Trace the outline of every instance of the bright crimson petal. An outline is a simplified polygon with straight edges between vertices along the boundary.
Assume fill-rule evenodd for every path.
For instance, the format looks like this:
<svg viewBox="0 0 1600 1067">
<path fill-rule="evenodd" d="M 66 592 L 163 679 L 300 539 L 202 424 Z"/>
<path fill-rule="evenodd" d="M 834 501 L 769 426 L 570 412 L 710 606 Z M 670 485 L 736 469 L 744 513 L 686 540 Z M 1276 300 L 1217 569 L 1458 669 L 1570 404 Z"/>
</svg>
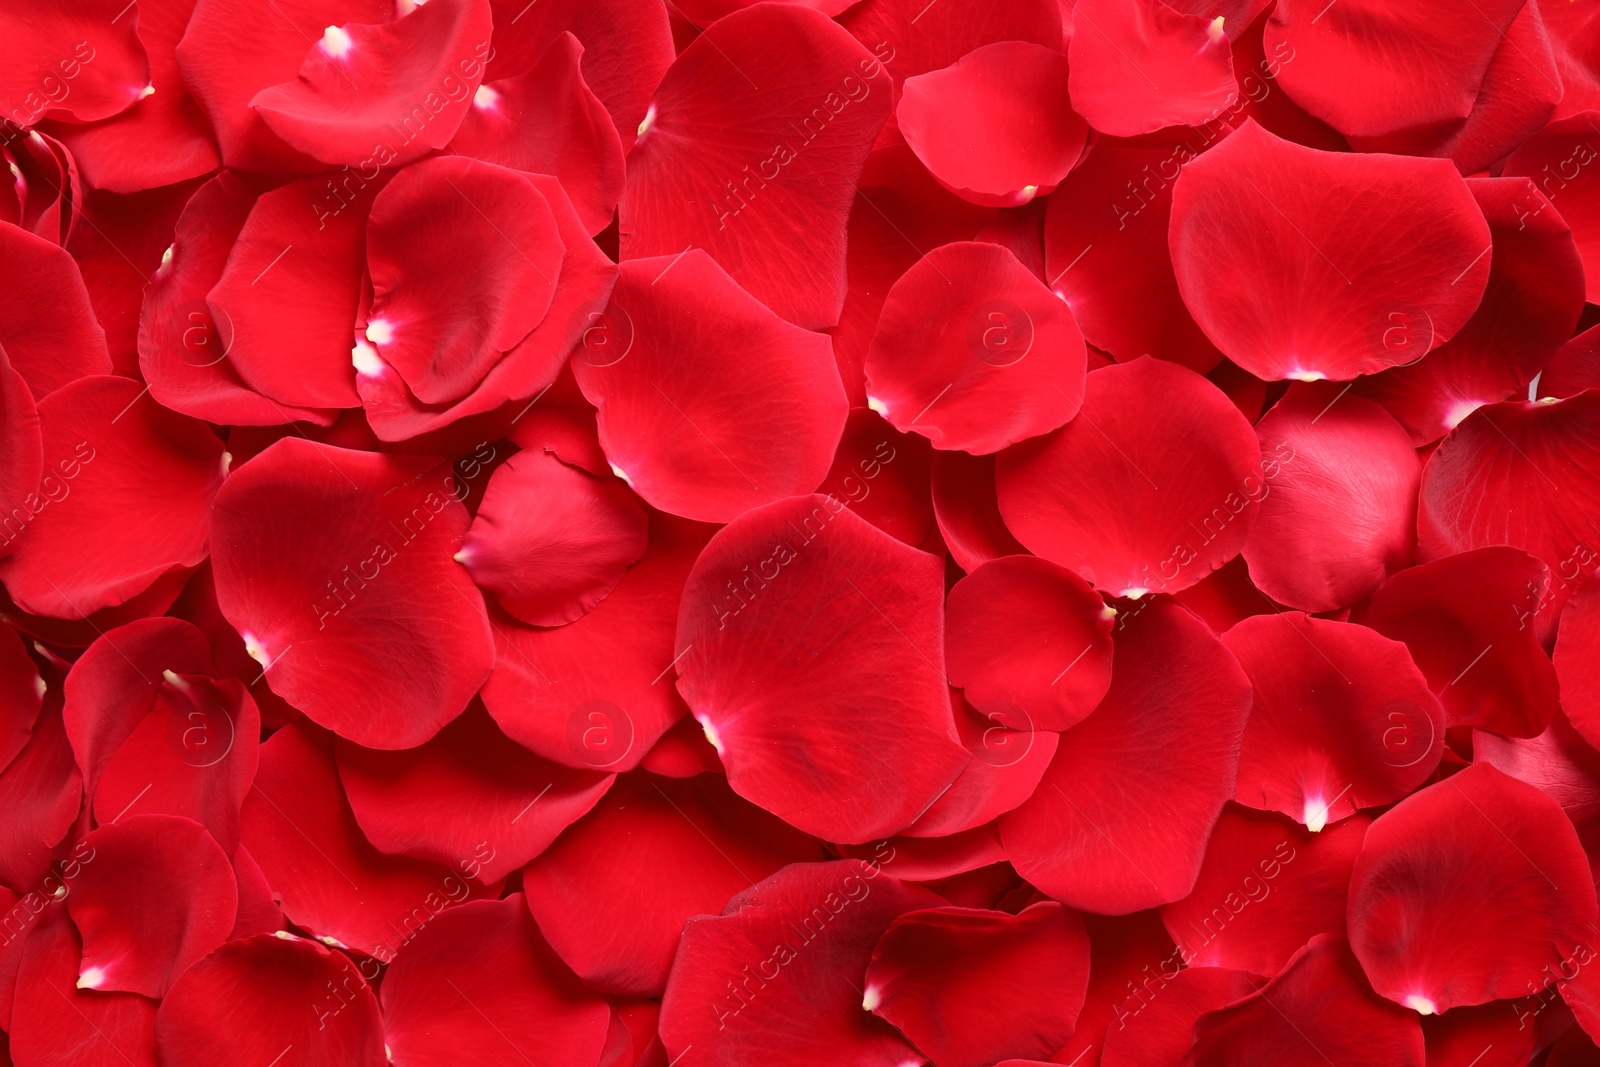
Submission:
<svg viewBox="0 0 1600 1067">
<path fill-rule="evenodd" d="M 0 38 L 8 42 L 5 75 L 0 80 L 0 114 L 22 126 L 31 126 L 47 116 L 85 124 L 117 114 L 136 103 L 150 83 L 150 64 L 136 32 L 137 17 L 131 17 L 113 0 L 78 0 L 56 3 L 9 7 L 0 13 Z"/>
<path fill-rule="evenodd" d="M 0 342 L 13 369 L 27 381 L 36 400 L 84 376 L 109 374 L 112 368 L 103 329 L 99 325 L 80 271 L 70 255 L 54 242 L 7 223 L 0 223 L 0 284 L 9 295 L 7 314 L 0 321 Z"/>
<path fill-rule="evenodd" d="M 1202 126 L 1229 109 L 1239 95 L 1224 19 L 1181 12 L 1159 0 L 1081 0 L 1072 10 L 1073 33 L 1068 52 L 1072 65 L 1071 90 L 1073 107 L 1099 132 L 1118 137 L 1133 137 L 1172 126 Z"/>
<path fill-rule="evenodd" d="M 1573 822 L 1590 861 L 1591 873 L 1600 873 L 1600 787 L 1600 753 L 1594 750 L 1563 715 L 1558 714 L 1542 734 L 1530 739 L 1508 738 L 1481 729 L 1472 733 L 1473 758 L 1540 789 L 1557 801 Z"/>
<path fill-rule="evenodd" d="M 719 751 L 735 791 L 804 830 L 829 841 L 857 843 L 897 832 L 911 823 L 948 786 L 970 757 L 957 738 L 946 688 L 943 663 L 942 566 L 939 561 L 884 534 L 830 498 L 811 495 L 752 509 L 711 538 L 685 585 L 677 635 L 679 689 Z"/>
<path fill-rule="evenodd" d="M 1562 709 L 1580 734 L 1593 745 L 1600 739 L 1600 580 L 1592 576 L 1584 581 L 1563 612 L 1553 654 L 1555 674 L 1560 684 L 1560 700 Z"/>
<path fill-rule="evenodd" d="M 996 458 L 991 456 L 973 456 L 963 451 L 935 453 L 932 471 L 932 502 L 941 537 L 956 563 L 969 573 L 985 562 L 1005 556 L 1022 554 L 1027 551 L 1006 527 L 998 506 L 996 483 Z"/>
<path fill-rule="evenodd" d="M 1579 945 L 1590 951 L 1597 909 L 1588 861 L 1572 825 L 1554 798 L 1487 765 L 1475 765 L 1408 798 L 1373 822 L 1353 871 L 1348 914 L 1351 944 L 1375 990 L 1391 1000 L 1427 1014 L 1540 990 L 1569 966 L 1568 960 Z"/>
<path fill-rule="evenodd" d="M 1163 962 L 1156 980 L 1143 988 L 1151 1000 L 1139 999 L 1138 1006 L 1106 1030 L 1101 1067 L 1144 1067 L 1179 1063 L 1193 1043 L 1193 1025 L 1200 1017 L 1254 993 L 1258 982 L 1247 972 L 1215 967 L 1188 967 L 1169 975 Z"/>
<path fill-rule="evenodd" d="M 1465 182 L 1447 161 L 1316 151 L 1280 139 L 1251 122 L 1186 166 L 1175 187 L 1169 238 L 1179 289 L 1199 325 L 1226 356 L 1257 377 L 1346 380 L 1415 359 L 1455 335 L 1479 305 L 1489 272 L 1490 231 Z"/>
</svg>

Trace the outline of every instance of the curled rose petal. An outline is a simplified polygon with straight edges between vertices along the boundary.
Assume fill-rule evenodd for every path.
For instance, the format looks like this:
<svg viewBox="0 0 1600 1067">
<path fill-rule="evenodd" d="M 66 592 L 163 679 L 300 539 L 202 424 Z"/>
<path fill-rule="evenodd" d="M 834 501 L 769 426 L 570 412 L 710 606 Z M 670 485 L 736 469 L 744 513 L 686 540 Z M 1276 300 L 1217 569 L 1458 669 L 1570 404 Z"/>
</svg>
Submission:
<svg viewBox="0 0 1600 1067">
<path fill-rule="evenodd" d="M 1008 41 L 979 47 L 945 68 L 905 79 L 896 113 L 897 125 L 912 149 L 944 187 L 975 204 L 1002 207 L 1019 206 L 1053 191 L 1080 157 L 1088 130 L 1068 101 L 1068 62 L 1057 50 L 1024 41 Z"/>
<path fill-rule="evenodd" d="M 1489 272 L 1490 234 L 1482 213 L 1462 178 L 1448 161 L 1316 151 L 1280 139 L 1251 122 L 1186 166 L 1175 187 L 1169 238 L 1179 290 L 1199 325 L 1226 356 L 1261 379 L 1346 380 L 1420 357 L 1456 334 L 1479 304 Z"/>
<path fill-rule="evenodd" d="M 1029 550 L 1070 569 L 1106 593 L 1137 598 L 1150 591 L 1173 592 L 1194 584 L 1240 551 L 1265 491 L 1259 443 L 1247 421 L 1221 391 L 1193 372 L 1165 361 L 1143 358 L 1132 363 L 1101 368 L 1090 374 L 1080 415 L 1057 433 L 1013 447 L 997 457 L 996 477 L 999 507 L 1008 527 Z"/>
<path fill-rule="evenodd" d="M 1556 801 L 1538 789 L 1485 765 L 1474 765 L 1405 799 L 1371 824 L 1352 876 L 1348 916 L 1351 944 L 1375 990 L 1391 1000 L 1426 1015 L 1536 991 L 1592 958 L 1597 907 L 1587 859 L 1572 825 Z"/>
<path fill-rule="evenodd" d="M 711 538 L 685 585 L 677 635 L 679 690 L 717 748 L 734 791 L 808 832 L 831 841 L 858 843 L 904 829 L 947 788 L 970 757 L 957 738 L 943 670 L 942 566 L 939 561 L 886 535 L 831 498 L 810 495 L 750 510 Z"/>
<path fill-rule="evenodd" d="M 1236 800 L 1243 805 L 1280 812 L 1316 831 L 1363 808 L 1396 802 L 1426 781 L 1442 757 L 1445 713 L 1405 646 L 1361 625 L 1319 619 L 1297 611 L 1245 618 L 1221 638 L 1249 676 L 1255 693 L 1240 760 Z"/>
</svg>

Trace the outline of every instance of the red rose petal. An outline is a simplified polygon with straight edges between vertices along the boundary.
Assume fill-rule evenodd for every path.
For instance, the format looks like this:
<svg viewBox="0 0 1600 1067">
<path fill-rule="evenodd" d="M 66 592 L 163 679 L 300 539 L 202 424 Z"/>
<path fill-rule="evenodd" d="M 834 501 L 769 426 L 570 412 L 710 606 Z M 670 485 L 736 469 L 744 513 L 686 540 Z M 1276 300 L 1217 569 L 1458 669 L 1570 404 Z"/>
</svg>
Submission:
<svg viewBox="0 0 1600 1067">
<path fill-rule="evenodd" d="M 1105 914 L 1123 914 L 1180 899 L 1190 893 L 1202 863 L 1205 842 L 1232 790 L 1250 698 L 1246 675 L 1204 623 L 1174 603 L 1154 601 L 1117 637 L 1112 684 L 1105 698 L 1089 717 L 1068 732 L 1034 798 L 999 820 L 1008 858 L 1025 879 L 1066 904 Z"/>
<path fill-rule="evenodd" d="M 943 669 L 942 569 L 938 560 L 885 535 L 832 499 L 812 495 L 752 509 L 713 536 L 687 580 L 677 633 L 679 688 L 721 755 L 733 790 L 806 831 L 829 841 L 858 843 L 902 830 L 940 795 L 970 758 L 957 741 Z"/>
<path fill-rule="evenodd" d="M 160 999 L 184 970 L 223 944 L 235 922 L 237 887 L 227 855 L 199 823 L 172 815 L 134 815 L 101 827 L 82 839 L 94 850 L 94 862 L 85 864 L 67 898 L 68 910 L 83 939 L 82 962 L 76 982 L 79 988 L 131 991 Z"/>
<path fill-rule="evenodd" d="M 27 937 L 18 974 L 16 1001 L 12 1007 L 9 1057 L 19 1067 L 153 1067 L 157 1063 L 153 1033 L 156 1003 L 138 994 L 88 991 L 76 987 L 80 944 L 63 904 L 49 908 Z"/>
<path fill-rule="evenodd" d="M 985 563 L 953 586 L 949 595 L 946 641 L 947 669 L 951 683 L 964 689 L 966 700 L 981 712 L 990 713 L 1019 706 L 1033 728 L 1055 731 L 1068 729 L 1092 712 L 1111 684 L 1113 610 L 1078 575 L 1038 557 L 1012 556 Z"/>
<path fill-rule="evenodd" d="M 879 939 L 897 915 L 941 905 L 936 894 L 883 875 L 876 866 L 857 860 L 791 865 L 731 900 L 721 916 L 699 916 L 687 922 L 663 1002 L 659 1034 L 669 1057 L 685 1067 L 810 1067 L 831 1061 L 868 1067 L 897 1067 L 916 1060 L 914 1051 L 894 1029 L 862 1008 L 860 982 Z"/>
<path fill-rule="evenodd" d="M 1529 177 L 1571 228 L 1584 264 L 1588 300 L 1600 299 L 1600 203 L 1590 165 L 1596 160 L 1595 125 L 1600 119 L 1600 111 L 1588 110 L 1553 122 L 1521 144 L 1505 163 L 1503 173 L 1507 177 Z M 1559 10 L 1559 5 L 1549 5 L 1550 10 Z"/>
<path fill-rule="evenodd" d="M 623 145 L 603 103 L 585 83 L 579 66 L 585 50 L 574 35 L 563 30 L 530 69 L 518 76 L 483 83 L 450 145 L 450 150 L 505 167 L 553 175 L 561 180 L 586 228 L 593 234 L 604 230 L 611 220 L 624 185 Z"/>
<path fill-rule="evenodd" d="M 1459 1008 L 1444 1015 L 1423 1018 L 1423 1029 L 1429 1065 L 1443 1067 L 1518 1067 L 1529 1062 L 1540 1042 L 1538 1028 L 1519 1017 L 1517 1004 L 1490 1003 L 1477 1008 Z M 1559 1060 L 1553 1056 L 1546 1061 L 1546 1067 L 1559 1067 Z M 1530 4 L 1528 10 L 1536 9 Z"/>
<path fill-rule="evenodd" d="M 685 920 L 693 916 L 719 913 L 730 898 L 789 864 L 825 858 L 819 844 L 758 808 L 739 800 L 717 774 L 670 780 L 638 773 L 623 776 L 589 816 L 573 827 L 522 872 L 529 909 L 552 946 L 588 986 L 613 994 L 656 996 L 664 989 Z"/>
<path fill-rule="evenodd" d="M 0 341 L 13 369 L 29 383 L 36 400 L 84 376 L 110 374 L 111 366 L 104 333 L 97 320 L 78 268 L 68 253 L 53 242 L 8 224 L 0 224 L 0 282 L 11 296 L 7 306 L 11 309 L 0 324 Z"/>
<path fill-rule="evenodd" d="M 1091 941 L 1091 972 L 1085 1003 L 1072 1039 L 1049 1060 L 1081 1067 L 1098 1067 L 1110 1031 L 1132 1025 L 1130 1019 L 1148 1006 L 1145 998 L 1159 993 L 1161 977 L 1181 971 L 1181 955 L 1176 951 L 1154 910 L 1121 917 L 1083 916 Z"/>
<path fill-rule="evenodd" d="M 1555 674 L 1559 681 L 1561 707 L 1579 733 L 1593 745 L 1600 737 L 1600 585 L 1600 580 L 1591 576 L 1580 585 L 1563 612 L 1553 654 Z"/>
<path fill-rule="evenodd" d="M 1373 596 L 1360 621 L 1388 637 L 1405 642 L 1413 659 L 1444 706 L 1446 727 L 1470 725 L 1517 737 L 1535 737 L 1551 720 L 1558 706 L 1557 674 L 1539 640 L 1533 618 L 1549 587 L 1549 571 L 1541 561 L 1516 548 L 1495 546 L 1437 560 L 1396 574 Z"/>
<path fill-rule="evenodd" d="M 312 941 L 284 934 L 255 936 L 226 944 L 186 972 L 163 1001 L 155 1021 L 156 1043 L 162 1067 L 208 1067 L 220 1062 L 267 1063 L 293 1049 L 295 1067 L 380 1067 L 387 1063 L 377 1000 L 360 971 L 347 957 Z"/>
<path fill-rule="evenodd" d="M 279 403 L 312 408 L 349 408 L 358 405 L 351 347 L 365 252 L 363 232 L 372 191 L 360 178 L 340 184 L 338 193 L 327 191 L 326 182 L 308 178 L 264 193 L 253 205 L 216 284 L 206 296 L 206 305 L 223 339 L 229 361 L 250 388 Z"/>
<path fill-rule="evenodd" d="M 1194 891 L 1185 899 L 1161 907 L 1162 920 L 1183 952 L 1185 964 L 1192 968 L 1229 968 L 1264 975 L 1276 975 L 1302 946 L 1316 934 L 1345 934 L 1346 901 L 1351 871 L 1370 821 L 1358 814 L 1317 835 L 1274 814 L 1232 805 L 1226 807 L 1212 834 Z"/>
<path fill-rule="evenodd" d="M 331 737 L 304 723 L 285 726 L 263 744 L 257 780 L 245 802 L 242 815 L 242 840 L 280 898 L 286 917 L 300 928 L 386 962 L 438 914 L 468 898 L 473 889 L 463 875 L 439 864 L 380 853 L 363 835 L 341 788 Z"/>
<path fill-rule="evenodd" d="M 0 625 L 0 771 L 8 766 L 27 744 L 43 706 L 46 684 L 18 635 L 8 626 Z"/>
<path fill-rule="evenodd" d="M 1600 867 L 1600 756 L 1573 727 L 1564 715 L 1558 714 L 1540 736 L 1526 739 L 1504 737 L 1486 730 L 1475 730 L 1471 738 L 1475 760 L 1492 766 L 1506 774 L 1535 786 L 1556 800 L 1574 824 L 1594 872 Z"/>
<path fill-rule="evenodd" d="M 932 500 L 939 531 L 955 562 L 969 573 L 986 562 L 1000 557 L 1025 553 L 1025 549 L 1006 527 L 998 506 L 995 479 L 996 459 L 990 456 L 976 457 L 964 452 L 942 452 L 935 453 L 932 474 Z"/>
<path fill-rule="evenodd" d="M 126 17 L 114 0 L 78 0 L 74 2 L 10 8 L 0 15 L 0 37 L 8 41 L 6 75 L 0 82 L 0 108 L 5 118 L 27 127 L 46 117 L 58 117 L 81 123 L 107 118 L 132 106 L 150 84 L 151 67 L 136 32 L 137 17 Z"/>
<path fill-rule="evenodd" d="M 550 308 L 566 250 L 554 217 L 539 189 L 516 171 L 458 156 L 444 156 L 404 169 L 375 199 L 367 227 L 367 255 L 373 289 L 365 338 L 383 362 L 396 369 L 418 400 L 430 404 L 450 403 L 470 392 L 502 355 L 516 347 L 542 322 Z"/>
<path fill-rule="evenodd" d="M 392 1062 L 420 1067 L 443 1067 L 469 1060 L 487 1063 L 535 1062 L 543 1067 L 593 1067 L 600 1056 L 612 1012 L 603 997 L 583 987 L 542 939 L 518 893 L 502 901 L 474 901 L 450 912 L 416 937 L 396 958 L 384 978 L 382 989 L 385 1041 Z"/>
<path fill-rule="evenodd" d="M 1540 374 L 1538 385 L 1538 397 L 1564 398 L 1600 385 L 1600 327 L 1591 327 L 1565 342 Z"/>
<path fill-rule="evenodd" d="M 851 410 L 830 471 L 817 491 L 843 501 L 870 523 L 911 546 L 922 546 L 934 527 L 934 513 L 928 484 L 934 456 L 925 439 L 897 431 L 876 413 L 861 407 Z"/>
<path fill-rule="evenodd" d="M 1244 1000 L 1202 1016 L 1194 1025 L 1194 1044 L 1183 1062 L 1194 1067 L 1219 1067 L 1267 1061 L 1286 1067 L 1324 1067 L 1330 1062 L 1357 1067 L 1424 1067 L 1425 1057 L 1422 1029 L 1413 1013 L 1395 1007 L 1371 992 L 1347 943 L 1335 935 L 1319 935 L 1298 952 L 1281 973 Z"/>
<path fill-rule="evenodd" d="M 233 867 L 238 889 L 239 903 L 234 925 L 228 940 L 239 940 L 263 933 L 274 933 L 284 928 L 284 917 L 275 900 L 272 890 L 259 866 L 244 848 L 240 847 L 233 854 Z"/>
<path fill-rule="evenodd" d="M 280 441 L 231 476 L 217 500 L 214 563 L 218 603 L 263 669 L 274 692 L 341 735 L 368 747 L 403 748 L 421 744 L 459 713 L 487 677 L 494 661 L 491 634 L 481 597 L 453 556 L 469 523 L 449 463 L 422 458 L 359 453 L 292 438 Z"/>
<path fill-rule="evenodd" d="M 902 881 L 928 883 L 950 878 L 1004 862 L 1005 855 L 995 824 L 989 823 L 972 829 L 944 836 L 926 838 L 896 837 L 856 846 L 836 846 L 843 856 L 869 862 Z"/>
<path fill-rule="evenodd" d="M 1035 553 L 1073 570 L 1106 593 L 1137 597 L 1150 590 L 1170 592 L 1186 588 L 1237 554 L 1257 513 L 1262 490 L 1260 448 L 1248 423 L 1222 392 L 1193 372 L 1166 362 L 1147 358 L 1090 373 L 1080 416 L 1054 435 L 1007 450 L 996 460 L 999 508 L 1012 532 Z"/>
<path fill-rule="evenodd" d="M 483 701 L 505 734 L 545 758 L 575 768 L 621 771 L 631 769 L 687 710 L 672 684 L 673 645 L 684 581 L 714 528 L 653 512 L 647 551 L 597 607 L 576 621 L 558 628 L 532 628 L 496 611 L 494 624 L 497 654 L 495 668 L 482 690 Z"/>
<path fill-rule="evenodd" d="M 1239 93 L 1223 17 L 1212 19 L 1196 13 L 1181 13 L 1159 0 L 1106 1 L 1082 0 L 1072 10 L 1073 32 L 1068 52 L 1072 65 L 1071 88 L 1073 107 L 1100 133 L 1130 138 L 1172 126 L 1201 126 L 1231 107 Z"/>
<path fill-rule="evenodd" d="M 1181 164 L 1194 154 L 1182 141 L 1171 148 L 1145 148 L 1099 141 L 1048 202 L 1045 231 L 1046 276 L 1052 290 L 1069 305 L 1088 342 L 1126 362 L 1148 353 L 1204 373 L 1220 360 L 1220 354 L 1194 321 L 1179 295 L 1167 239 L 1173 188 Z"/>
<path fill-rule="evenodd" d="M 1385 997 L 1427 1014 L 1535 991 L 1553 979 L 1575 947 L 1592 939 L 1597 908 L 1587 860 L 1572 825 L 1555 800 L 1541 791 L 1485 765 L 1475 765 L 1406 799 L 1372 823 L 1354 869 L 1348 906 L 1351 944 L 1374 988 Z"/>
<path fill-rule="evenodd" d="M 223 445 L 204 424 L 169 411 L 146 398 L 140 384 L 122 377 L 90 376 L 51 394 L 39 406 L 46 462 L 61 471 L 40 484 L 42 495 L 11 556 L 0 562 L 0 576 L 17 605 L 30 612 L 74 620 L 134 598 L 169 570 L 195 566 L 205 558 L 211 505 L 225 474 Z"/>
<path fill-rule="evenodd" d="M 845 423 L 847 405 L 827 339 L 782 321 L 743 290 L 705 253 L 694 250 L 675 257 L 627 261 L 605 315 L 620 347 L 580 348 L 572 367 L 586 398 L 598 407 L 599 436 L 613 470 L 653 506 L 697 520 L 727 522 L 755 506 L 814 490 L 827 473 Z M 749 359 L 753 348 L 764 353 L 760 360 Z"/>
<path fill-rule="evenodd" d="M 1347 388 L 1331 383 L 1296 383 L 1255 426 L 1264 456 L 1272 457 L 1280 471 L 1265 494 L 1243 550 L 1252 582 L 1278 603 L 1311 612 L 1338 610 L 1370 595 L 1389 576 L 1411 564 L 1415 553 L 1416 501 L 1422 466 L 1403 427 L 1377 403 L 1343 394 Z"/>
<path fill-rule="evenodd" d="M 1421 563 L 1495 544 L 1516 546 L 1540 558 L 1551 569 L 1550 589 L 1537 605 L 1536 623 L 1541 638 L 1548 639 L 1556 619 L 1578 581 L 1600 563 L 1591 518 L 1600 513 L 1600 391 L 1588 391 L 1562 401 L 1508 402 L 1478 408 L 1433 452 L 1423 472 L 1418 521 L 1418 558 Z"/>
<path fill-rule="evenodd" d="M 0 882 L 22 893 L 32 886 L 49 870 L 54 849 L 64 840 L 78 815 L 83 797 L 83 780 L 73 762 L 73 753 L 63 726 L 59 706 L 54 699 L 48 699 L 25 746 L 0 774 L 0 809 L 8 813 L 0 822 Z"/>
<path fill-rule="evenodd" d="M 1075 416 L 1083 400 L 1083 340 L 1068 308 L 1007 250 L 990 243 L 962 242 L 936 248 L 905 273 L 890 290 L 864 367 L 869 405 L 902 431 L 926 435 L 936 448 L 986 454 L 1060 427 Z"/>
<path fill-rule="evenodd" d="M 1151 996 L 1107 1028 L 1101 1061 L 1102 1067 L 1147 1067 L 1158 1064 L 1178 1064 L 1193 1043 L 1193 1025 L 1200 1017 L 1252 994 L 1258 983 L 1248 972 L 1215 967 L 1188 967 L 1169 976 L 1163 968 L 1157 979 L 1144 987 Z"/>
<path fill-rule="evenodd" d="M 1509 26 L 1523 5 L 1519 0 L 1490 0 L 1470 10 L 1447 2 L 1423 2 L 1399 8 L 1373 0 L 1355 0 L 1328 11 L 1315 0 L 1293 0 L 1276 8 L 1266 26 L 1265 41 L 1269 52 L 1283 42 L 1293 49 L 1294 61 L 1284 63 L 1277 77 L 1296 103 L 1347 135 L 1372 136 L 1468 118 L 1477 99 L 1479 87 Z"/>
<path fill-rule="evenodd" d="M 704 248 L 740 285 L 782 317 L 807 328 L 823 328 L 837 324 L 845 293 L 844 246 L 850 206 L 868 149 L 890 108 L 890 85 L 881 62 L 825 16 L 795 4 L 757 5 L 720 19 L 679 56 L 660 83 L 628 161 L 628 180 L 620 206 L 622 254 L 625 259 L 678 255 L 692 247 Z M 786 47 L 774 54 L 767 42 L 783 40 Z M 695 203 L 685 205 L 684 190 L 694 190 Z"/>
<path fill-rule="evenodd" d="M 924 1054 L 949 1067 L 985 1067 L 1003 1056 L 1047 1056 L 1070 1038 L 1087 987 L 1090 959 L 1089 940 L 1078 914 L 1053 901 L 1037 903 L 1015 915 L 965 908 L 941 908 L 910 912 L 896 918 L 878 942 L 866 971 L 863 1006 L 900 1029 Z"/>
<path fill-rule="evenodd" d="M 1494 247 L 1489 277 L 1482 304 L 1456 336 L 1413 365 L 1398 366 L 1358 381 L 1357 391 L 1383 405 L 1410 430 L 1414 444 L 1425 444 L 1444 436 L 1477 407 L 1525 392 L 1527 386 L 1572 334 L 1583 306 L 1583 266 L 1569 226 L 1528 179 L 1475 179 L 1467 182 L 1489 222 Z"/>
<path fill-rule="evenodd" d="M 488 0 L 440 0 L 429 5 L 418 5 L 391 22 L 331 24 L 305 54 L 296 80 L 268 86 L 248 101 L 270 129 L 293 148 L 325 163 L 357 167 L 408 163 L 446 145 L 458 127 L 481 80 L 490 50 L 491 16 Z"/>
<path fill-rule="evenodd" d="M 1174 190 L 1170 242 L 1179 290 L 1199 325 L 1226 356 L 1257 377 L 1344 380 L 1414 359 L 1455 335 L 1479 304 L 1489 272 L 1490 232 L 1465 183 L 1447 161 L 1321 152 L 1287 142 L 1249 123 L 1186 167 Z"/>
<path fill-rule="evenodd" d="M 340 779 L 352 810 L 367 840 L 384 852 L 434 861 L 486 884 L 496 882 L 544 851 L 557 836 L 596 804 L 611 785 L 611 775 L 567 768 L 540 758 L 506 738 L 476 703 L 423 746 L 398 752 L 365 749 L 340 739 L 335 746 Z"/>
<path fill-rule="evenodd" d="M 1444 747 L 1444 711 L 1405 646 L 1361 625 L 1317 619 L 1297 611 L 1244 619 L 1221 638 L 1249 676 L 1255 693 L 1241 752 L 1236 800 L 1243 805 L 1284 814 L 1316 831 L 1363 808 L 1396 802 L 1426 781 L 1438 763 Z"/>
<path fill-rule="evenodd" d="M 643 510 L 621 481 L 611 477 L 600 479 L 570 467 L 543 450 L 523 450 L 494 471 L 477 514 L 457 556 L 480 587 L 493 593 L 501 606 L 531 626 L 560 626 L 581 617 L 604 599 L 647 548 L 647 520 Z"/>
<path fill-rule="evenodd" d="M 941 185 L 975 204 L 1003 207 L 1016 206 L 1052 192 L 1081 156 L 1088 128 L 1068 103 L 1068 62 L 1057 50 L 1024 41 L 1006 41 L 979 47 L 945 68 L 905 79 L 896 112 L 898 126 L 908 143 Z"/>
</svg>

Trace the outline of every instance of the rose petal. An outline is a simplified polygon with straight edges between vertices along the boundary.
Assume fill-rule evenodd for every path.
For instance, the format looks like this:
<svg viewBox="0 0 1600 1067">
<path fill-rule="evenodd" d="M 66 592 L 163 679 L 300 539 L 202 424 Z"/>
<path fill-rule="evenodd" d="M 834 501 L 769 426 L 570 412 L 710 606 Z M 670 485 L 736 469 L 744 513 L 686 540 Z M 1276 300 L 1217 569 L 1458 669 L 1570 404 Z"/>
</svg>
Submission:
<svg viewBox="0 0 1600 1067">
<path fill-rule="evenodd" d="M 1229 108 L 1239 95 L 1223 15 L 1215 19 L 1179 11 L 1158 0 L 1107 3 L 1100 0 L 1082 0 L 1072 9 L 1073 33 L 1068 52 L 1072 65 L 1071 88 L 1073 106 L 1099 133 L 1129 138 L 1171 126 L 1200 126 Z"/>
</svg>

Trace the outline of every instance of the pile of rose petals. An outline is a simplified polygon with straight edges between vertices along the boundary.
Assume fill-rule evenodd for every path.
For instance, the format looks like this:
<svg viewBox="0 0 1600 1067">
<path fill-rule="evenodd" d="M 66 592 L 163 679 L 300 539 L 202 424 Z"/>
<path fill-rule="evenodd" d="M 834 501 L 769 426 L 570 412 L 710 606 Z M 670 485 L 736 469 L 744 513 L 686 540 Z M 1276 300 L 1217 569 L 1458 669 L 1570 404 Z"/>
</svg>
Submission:
<svg viewBox="0 0 1600 1067">
<path fill-rule="evenodd" d="M 0 679 L 0 1067 L 1578 1067 L 1600 1061 L 1600 0 L 0 0 Z"/>
</svg>

